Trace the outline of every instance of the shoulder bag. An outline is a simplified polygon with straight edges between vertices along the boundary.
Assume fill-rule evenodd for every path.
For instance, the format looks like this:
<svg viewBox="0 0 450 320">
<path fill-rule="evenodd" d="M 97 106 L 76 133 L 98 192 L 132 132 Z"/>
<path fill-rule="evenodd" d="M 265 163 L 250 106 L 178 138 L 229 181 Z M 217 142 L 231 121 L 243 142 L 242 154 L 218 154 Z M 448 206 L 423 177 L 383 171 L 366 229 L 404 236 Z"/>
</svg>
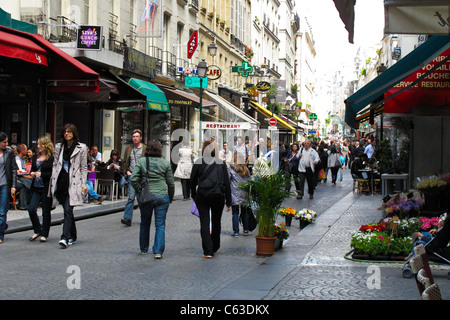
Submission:
<svg viewBox="0 0 450 320">
<path fill-rule="evenodd" d="M 138 202 L 139 206 L 145 205 L 149 203 L 152 199 L 152 195 L 151 195 L 148 183 L 149 160 L 146 156 L 146 170 L 145 175 L 142 179 L 139 185 L 139 187 L 136 191 L 136 198 Z"/>
</svg>

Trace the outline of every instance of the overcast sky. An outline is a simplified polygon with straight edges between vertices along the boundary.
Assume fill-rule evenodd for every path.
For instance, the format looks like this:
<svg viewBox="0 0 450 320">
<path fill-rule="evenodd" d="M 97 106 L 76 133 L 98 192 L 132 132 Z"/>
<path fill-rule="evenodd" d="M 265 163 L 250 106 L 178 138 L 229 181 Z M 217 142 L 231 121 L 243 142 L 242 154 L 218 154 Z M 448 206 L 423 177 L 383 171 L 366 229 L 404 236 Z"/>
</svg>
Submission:
<svg viewBox="0 0 450 320">
<path fill-rule="evenodd" d="M 384 21 L 384 11 L 383 0 L 356 0 L 355 11 L 354 44 L 348 43 L 348 33 L 332 0 L 299 0 L 300 8 L 307 8 L 310 18 L 316 50 L 316 65 L 319 72 L 321 68 L 337 68 L 344 63 L 352 63 L 354 54 L 360 45 L 369 47 L 381 41 L 383 37 Z"/>
</svg>

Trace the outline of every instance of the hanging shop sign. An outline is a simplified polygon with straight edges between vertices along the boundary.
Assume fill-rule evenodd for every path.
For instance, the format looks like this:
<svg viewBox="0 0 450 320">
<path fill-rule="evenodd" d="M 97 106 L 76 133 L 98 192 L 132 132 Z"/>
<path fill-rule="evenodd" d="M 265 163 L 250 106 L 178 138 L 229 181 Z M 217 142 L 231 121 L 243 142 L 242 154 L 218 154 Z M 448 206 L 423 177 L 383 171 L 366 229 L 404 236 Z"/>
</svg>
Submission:
<svg viewBox="0 0 450 320">
<path fill-rule="evenodd" d="M 216 80 L 220 78 L 222 74 L 222 73 L 221 69 L 217 66 L 216 65 L 212 65 L 208 67 L 207 73 L 206 75 L 209 80 Z"/>
<path fill-rule="evenodd" d="M 77 31 L 77 49 L 82 50 L 101 50 L 102 30 L 102 26 L 80 25 Z"/>
<path fill-rule="evenodd" d="M 260 82 L 259 81 L 256 85 L 256 89 L 257 87 L 258 91 L 262 92 L 266 92 L 270 90 L 271 86 L 272 85 L 268 82 L 264 81 Z"/>
<path fill-rule="evenodd" d="M 198 45 L 198 31 L 196 30 L 195 29 L 189 40 L 187 44 L 187 55 L 188 59 L 191 59 Z"/>
</svg>

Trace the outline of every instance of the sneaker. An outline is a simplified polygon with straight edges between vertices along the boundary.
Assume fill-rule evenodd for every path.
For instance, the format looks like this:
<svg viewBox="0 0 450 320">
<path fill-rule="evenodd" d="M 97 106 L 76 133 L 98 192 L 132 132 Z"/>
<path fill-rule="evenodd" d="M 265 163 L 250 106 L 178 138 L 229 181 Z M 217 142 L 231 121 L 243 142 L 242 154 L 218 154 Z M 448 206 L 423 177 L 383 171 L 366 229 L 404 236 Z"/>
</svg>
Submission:
<svg viewBox="0 0 450 320">
<path fill-rule="evenodd" d="M 211 255 L 204 255 L 203 258 L 207 259 L 211 259 L 214 257 Z"/>
<path fill-rule="evenodd" d="M 239 237 L 239 233 L 234 233 L 233 236 L 234 237 L 236 238 Z"/>
<path fill-rule="evenodd" d="M 61 239 L 59 242 L 59 245 L 64 248 L 67 248 L 68 246 L 68 244 L 66 240 L 65 239 Z"/>
<path fill-rule="evenodd" d="M 70 246 L 74 244 L 76 244 L 77 240 L 69 239 L 68 244 Z"/>
<path fill-rule="evenodd" d="M 140 255 L 147 255 L 149 253 L 147 252 L 140 252 Z"/>
<path fill-rule="evenodd" d="M 313 195 L 311 193 L 309 199 L 313 199 Z"/>
<path fill-rule="evenodd" d="M 248 230 L 244 230 L 244 236 L 248 236 L 249 235 L 249 231 Z"/>
<path fill-rule="evenodd" d="M 157 259 L 162 259 L 162 255 L 158 253 L 154 255 L 154 258 Z"/>
</svg>

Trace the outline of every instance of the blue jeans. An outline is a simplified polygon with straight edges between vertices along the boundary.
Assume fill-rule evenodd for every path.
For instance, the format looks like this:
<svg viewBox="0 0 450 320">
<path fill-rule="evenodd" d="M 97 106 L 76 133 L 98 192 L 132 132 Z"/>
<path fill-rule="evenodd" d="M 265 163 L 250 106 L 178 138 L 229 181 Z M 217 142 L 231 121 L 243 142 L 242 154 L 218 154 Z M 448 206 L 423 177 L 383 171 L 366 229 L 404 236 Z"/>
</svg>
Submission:
<svg viewBox="0 0 450 320">
<path fill-rule="evenodd" d="M 126 204 L 124 209 L 124 213 L 123 218 L 131 221 L 133 216 L 133 212 L 135 199 L 135 190 L 129 180 L 128 182 L 128 200 Z"/>
<path fill-rule="evenodd" d="M 248 209 L 246 206 L 238 205 L 233 205 L 232 208 L 232 225 L 234 234 L 239 233 L 239 216 L 241 212 L 242 218 L 242 222 L 244 231 L 248 231 Z"/>
<path fill-rule="evenodd" d="M 146 253 L 148 252 L 149 246 L 151 219 L 154 210 L 155 213 L 155 231 L 154 244 L 152 248 L 153 254 L 163 254 L 165 247 L 165 227 L 166 215 L 168 210 L 169 204 L 169 195 L 153 195 L 151 202 L 145 205 L 140 207 L 141 217 L 140 230 L 139 243 L 141 252 Z"/>
<path fill-rule="evenodd" d="M 51 220 L 51 210 L 52 202 L 51 198 L 47 197 L 47 192 L 42 188 L 34 188 L 32 192 L 31 198 L 28 207 L 28 211 L 31 222 L 33 227 L 34 233 L 39 234 L 44 237 L 48 237 L 49 233 L 50 226 Z M 39 218 L 37 214 L 37 210 L 39 203 L 41 203 L 42 209 L 42 225 L 39 221 Z"/>
<path fill-rule="evenodd" d="M 100 196 L 95 192 L 93 184 L 91 180 L 87 179 L 86 185 L 89 197 L 89 199 L 94 198 L 94 199 L 98 199 Z"/>
<path fill-rule="evenodd" d="M 6 229 L 7 212 L 8 212 L 10 204 L 9 202 L 10 190 L 7 184 L 6 185 L 0 186 L 0 240 L 4 241 L 4 233 Z"/>
</svg>

